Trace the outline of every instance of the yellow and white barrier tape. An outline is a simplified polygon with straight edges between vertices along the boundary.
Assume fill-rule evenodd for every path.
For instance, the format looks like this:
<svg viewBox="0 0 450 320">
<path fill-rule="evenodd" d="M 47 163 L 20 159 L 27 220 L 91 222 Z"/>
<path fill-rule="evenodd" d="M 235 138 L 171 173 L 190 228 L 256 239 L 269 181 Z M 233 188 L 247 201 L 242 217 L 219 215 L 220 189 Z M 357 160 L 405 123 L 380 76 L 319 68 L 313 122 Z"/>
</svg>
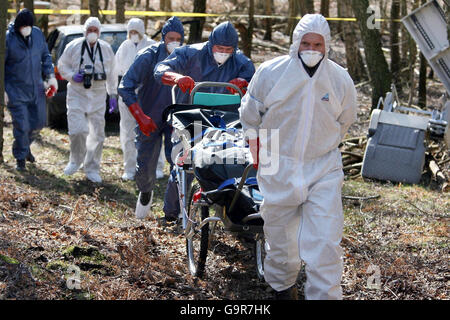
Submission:
<svg viewBox="0 0 450 320">
<path fill-rule="evenodd" d="M 217 17 L 221 16 L 230 17 L 248 17 L 248 15 L 242 14 L 223 14 L 203 13 L 181 12 L 150 11 L 141 11 L 125 10 L 125 16 L 142 16 L 165 17 L 171 16 L 184 17 Z M 90 9 L 84 9 L 34 9 L 34 14 L 51 15 L 90 15 Z M 301 16 L 290 17 L 284 16 L 262 15 L 255 15 L 252 17 L 264 19 L 268 18 L 283 19 L 289 18 L 298 20 L 302 18 Z M 333 17 L 327 17 L 327 21 L 339 21 L 356 22 L 358 19 L 351 17 L 347 18 Z M 116 15 L 116 10 L 99 10 L 100 15 Z M 401 22 L 400 19 L 375 19 L 373 20 L 382 22 L 387 21 Z M 17 13 L 15 9 L 8 9 L 8 13 Z"/>
</svg>

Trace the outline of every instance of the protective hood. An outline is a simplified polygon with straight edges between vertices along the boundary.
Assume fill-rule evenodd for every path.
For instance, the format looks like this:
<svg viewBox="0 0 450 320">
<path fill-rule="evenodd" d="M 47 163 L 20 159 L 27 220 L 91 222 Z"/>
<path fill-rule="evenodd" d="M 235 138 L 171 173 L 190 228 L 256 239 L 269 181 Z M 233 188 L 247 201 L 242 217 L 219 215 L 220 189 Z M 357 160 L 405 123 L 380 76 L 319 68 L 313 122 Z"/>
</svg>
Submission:
<svg viewBox="0 0 450 320">
<path fill-rule="evenodd" d="M 144 23 L 141 19 L 137 18 L 134 18 L 130 19 L 127 25 L 127 30 L 128 34 L 131 30 L 135 30 L 136 31 L 143 37 L 145 33 L 145 27 Z"/>
<path fill-rule="evenodd" d="M 83 27 L 83 35 L 86 36 L 86 32 L 89 27 L 94 26 L 98 28 L 99 32 L 99 37 L 101 33 L 101 25 L 100 20 L 96 17 L 89 17 L 86 21 Z"/>
<path fill-rule="evenodd" d="M 209 37 L 209 45 L 211 50 L 213 45 L 232 46 L 236 52 L 238 44 L 238 35 L 233 25 L 229 22 L 223 22 L 214 28 Z"/>
<path fill-rule="evenodd" d="M 184 41 L 184 29 L 182 24 L 180 20 L 175 16 L 174 16 L 167 20 L 162 29 L 162 35 L 161 42 L 164 42 L 164 39 L 167 33 L 172 31 L 181 34 L 182 37 L 181 42 L 182 44 Z"/>
<path fill-rule="evenodd" d="M 299 22 L 296 27 L 293 33 L 293 42 L 290 48 L 289 55 L 294 58 L 298 58 L 298 50 L 302 39 L 305 34 L 310 33 L 314 33 L 322 35 L 324 39 L 325 43 L 325 55 L 324 59 L 328 59 L 328 54 L 331 38 L 329 26 L 327 20 L 322 15 L 318 14 L 306 14 Z"/>
<path fill-rule="evenodd" d="M 21 27 L 26 26 L 33 26 L 34 24 L 34 18 L 33 14 L 29 9 L 25 8 L 19 12 L 14 22 L 14 29 L 16 33 L 20 34 L 19 30 L 20 30 Z"/>
</svg>

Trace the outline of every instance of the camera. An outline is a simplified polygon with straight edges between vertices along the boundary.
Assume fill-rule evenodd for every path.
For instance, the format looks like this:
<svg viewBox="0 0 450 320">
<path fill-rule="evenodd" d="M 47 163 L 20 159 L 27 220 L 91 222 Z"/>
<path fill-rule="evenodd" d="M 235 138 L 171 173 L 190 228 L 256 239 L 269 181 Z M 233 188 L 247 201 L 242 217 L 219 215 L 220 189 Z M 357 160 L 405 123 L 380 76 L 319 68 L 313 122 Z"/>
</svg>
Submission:
<svg viewBox="0 0 450 320">
<path fill-rule="evenodd" d="M 92 84 L 93 70 L 93 66 L 91 65 L 85 65 L 83 75 L 83 84 L 84 88 L 88 89 L 90 88 Z"/>
</svg>

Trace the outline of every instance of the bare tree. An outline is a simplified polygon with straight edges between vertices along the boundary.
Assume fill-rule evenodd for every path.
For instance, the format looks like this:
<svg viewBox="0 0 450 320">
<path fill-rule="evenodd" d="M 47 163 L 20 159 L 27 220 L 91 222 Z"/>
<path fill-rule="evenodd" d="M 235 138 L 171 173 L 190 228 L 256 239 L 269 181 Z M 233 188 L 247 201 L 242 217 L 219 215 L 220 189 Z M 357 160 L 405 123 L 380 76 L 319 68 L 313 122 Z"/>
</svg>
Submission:
<svg viewBox="0 0 450 320">
<path fill-rule="evenodd" d="M 150 0 L 145 0 L 145 11 L 149 11 L 150 9 Z M 147 16 L 144 17 L 144 22 L 145 30 L 147 30 L 149 17 Z"/>
<path fill-rule="evenodd" d="M 3 161 L 3 139 L 4 117 L 4 113 L 5 105 L 4 103 L 5 99 L 4 95 L 5 85 L 4 81 L 5 69 L 6 45 L 6 32 L 0 32 L 0 163 L 4 162 Z M 0 1 L 0 30 L 6 30 L 7 26 L 8 13 L 7 12 L 9 3 L 6 1 Z"/>
<path fill-rule="evenodd" d="M 255 5 L 255 1 L 253 0 L 249 0 L 249 6 L 248 13 L 249 17 L 248 32 L 248 36 L 247 34 L 248 40 L 247 45 L 244 49 L 244 53 L 247 57 L 251 58 L 252 42 L 253 32 L 255 23 L 254 19 Z"/>
<path fill-rule="evenodd" d="M 343 41 L 345 46 L 347 67 L 348 71 L 350 75 L 354 81 L 358 82 L 362 80 L 367 77 L 364 63 L 362 55 L 358 45 L 358 41 L 356 31 L 357 28 L 355 22 L 345 22 L 341 25 L 342 31 Z M 353 13 L 351 5 L 351 0 L 340 0 L 337 2 L 340 14 L 344 17 L 349 17 L 353 16 Z"/>
<path fill-rule="evenodd" d="M 80 0 L 80 9 L 89 9 L 89 0 Z M 81 15 L 81 19 L 80 20 L 81 24 L 84 24 L 85 20 L 86 21 L 88 17 L 88 15 Z"/>
<path fill-rule="evenodd" d="M 415 93 L 416 84 L 415 69 L 417 59 L 417 55 L 418 51 L 416 42 L 411 38 L 413 37 L 409 37 L 408 45 L 408 49 L 409 71 L 409 80 L 410 90 L 408 100 L 408 106 L 411 106 Z M 419 5 L 419 0 L 414 0 L 413 4 L 412 5 L 412 10 L 415 10 Z"/>
<path fill-rule="evenodd" d="M 190 26 L 189 38 L 188 43 L 197 43 L 202 42 L 202 36 L 205 19 L 204 17 L 200 17 L 195 19 L 196 23 L 192 23 Z M 193 11 L 195 13 L 206 13 L 206 0 L 194 0 L 194 4 Z"/>
<path fill-rule="evenodd" d="M 329 17 L 329 14 L 330 0 L 321 0 L 320 11 L 321 14 L 326 17 Z"/>
<path fill-rule="evenodd" d="M 301 4 L 303 4 L 303 2 L 298 0 L 289 0 L 289 10 L 288 21 L 287 26 L 285 30 L 285 34 L 290 36 L 291 38 L 291 43 L 292 41 L 292 33 L 298 20 L 298 19 L 293 18 L 299 15 L 301 10 Z M 300 14 L 304 14 L 303 12 Z"/>
<path fill-rule="evenodd" d="M 426 108 L 427 94 L 427 90 L 426 85 L 427 79 L 427 75 L 426 75 L 428 63 L 425 57 L 421 52 L 420 54 L 420 59 L 419 57 L 420 62 L 419 75 L 418 99 L 418 106 L 422 108 Z M 427 1 L 423 0 L 421 2 L 422 5 L 426 3 L 426 2 Z"/>
<path fill-rule="evenodd" d="M 34 0 L 24 0 L 24 8 L 26 8 L 33 12 L 34 14 Z"/>
<path fill-rule="evenodd" d="M 89 0 L 89 5 L 90 15 L 95 17 L 99 17 L 99 0 Z"/>
<path fill-rule="evenodd" d="M 372 87 L 372 109 L 376 107 L 380 97 L 384 97 L 386 93 L 390 90 L 390 86 L 392 81 L 392 76 L 390 72 L 388 64 L 382 50 L 381 36 L 379 31 L 374 27 L 368 25 L 372 15 L 368 12 L 369 0 L 352 0 L 352 7 L 358 22 L 365 50 L 365 55 Z"/>
<path fill-rule="evenodd" d="M 265 31 L 264 40 L 271 41 L 272 39 L 272 19 L 270 18 L 266 18 L 265 20 L 264 18 L 265 24 Z M 270 16 L 271 16 L 273 12 L 272 8 L 273 4 L 273 0 L 265 0 L 264 3 L 264 9 L 265 15 Z"/>
<path fill-rule="evenodd" d="M 171 0 L 160 0 L 160 10 L 165 12 L 169 12 L 172 11 Z"/>
<path fill-rule="evenodd" d="M 302 16 L 308 13 L 315 13 L 314 2 L 314 0 L 298 0 L 300 5 L 301 11 Z"/>
<path fill-rule="evenodd" d="M 125 6 L 126 0 L 116 0 L 116 23 L 125 23 Z"/>
<path fill-rule="evenodd" d="M 236 28 L 237 28 L 241 37 L 242 43 L 241 48 L 244 53 L 247 57 L 251 58 L 252 40 L 253 31 L 254 27 L 254 0 L 249 0 L 249 14 L 248 25 L 244 24 L 245 23 L 240 22 L 236 24 Z"/>
<path fill-rule="evenodd" d="M 400 74 L 401 67 L 400 46 L 400 36 L 399 38 L 400 26 L 397 21 L 400 17 L 400 11 L 401 7 L 400 4 L 400 0 L 392 0 L 391 7 L 390 35 L 391 64 L 390 67 L 394 82 L 399 93 L 401 91 Z"/>
<path fill-rule="evenodd" d="M 402 69 L 408 66 L 409 62 L 408 53 L 409 55 L 409 49 L 410 35 L 406 28 L 402 23 L 401 26 L 401 67 Z M 408 5 L 407 0 L 401 0 L 401 16 L 402 18 L 408 15 Z"/>
</svg>

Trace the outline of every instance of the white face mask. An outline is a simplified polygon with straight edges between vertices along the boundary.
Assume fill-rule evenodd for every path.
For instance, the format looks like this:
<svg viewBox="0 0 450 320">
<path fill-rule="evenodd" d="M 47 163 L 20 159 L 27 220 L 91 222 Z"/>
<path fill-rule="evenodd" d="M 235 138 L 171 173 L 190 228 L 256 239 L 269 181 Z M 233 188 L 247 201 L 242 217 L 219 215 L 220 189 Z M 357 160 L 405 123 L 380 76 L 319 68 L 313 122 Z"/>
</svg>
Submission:
<svg viewBox="0 0 450 320">
<path fill-rule="evenodd" d="M 320 52 L 312 50 L 303 50 L 305 51 L 301 51 L 300 54 L 302 61 L 309 67 L 313 67 L 317 65 L 320 62 L 324 55 Z"/>
<path fill-rule="evenodd" d="M 130 36 L 130 40 L 134 43 L 135 43 L 135 44 L 140 42 L 140 38 L 138 34 L 134 34 Z"/>
<path fill-rule="evenodd" d="M 96 42 L 98 38 L 98 34 L 95 32 L 90 32 L 92 33 L 88 33 L 86 37 L 87 41 L 91 44 Z"/>
<path fill-rule="evenodd" d="M 167 50 L 169 53 L 169 54 L 173 52 L 175 48 L 180 47 L 180 42 L 174 41 L 169 43 L 166 46 Z"/>
<path fill-rule="evenodd" d="M 223 64 L 224 63 L 230 58 L 231 54 L 229 53 L 214 52 L 213 56 L 214 56 L 215 61 L 219 64 Z"/>
<path fill-rule="evenodd" d="M 23 37 L 26 37 L 30 35 L 32 31 L 32 27 L 30 26 L 26 26 L 22 28 L 21 27 L 20 31 Z"/>
</svg>

